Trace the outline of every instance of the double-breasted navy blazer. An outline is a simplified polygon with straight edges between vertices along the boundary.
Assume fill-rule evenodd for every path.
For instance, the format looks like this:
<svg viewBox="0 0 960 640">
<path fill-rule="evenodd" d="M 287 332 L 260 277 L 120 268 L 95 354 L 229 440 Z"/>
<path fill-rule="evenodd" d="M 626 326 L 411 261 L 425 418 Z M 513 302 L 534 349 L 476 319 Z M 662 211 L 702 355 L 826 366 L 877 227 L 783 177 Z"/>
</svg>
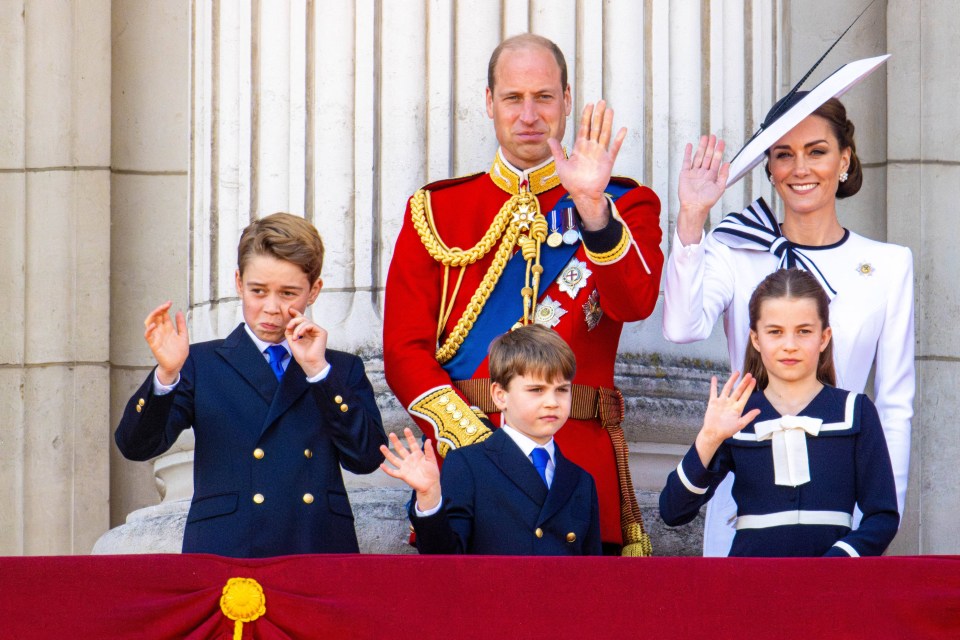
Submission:
<svg viewBox="0 0 960 640">
<path fill-rule="evenodd" d="M 427 517 L 417 517 L 414 502 L 410 507 L 411 521 L 415 529 L 418 549 L 422 553 L 546 556 L 551 555 L 598 555 L 602 552 L 597 492 L 592 477 L 580 467 L 566 459 L 557 447 L 555 451 L 555 474 L 549 491 L 531 462 L 504 431 L 498 429 L 486 441 L 451 451 L 445 458 L 441 473 L 442 507 L 437 513 Z"/>
<path fill-rule="evenodd" d="M 168 451 L 183 429 L 193 427 L 195 434 L 194 491 L 184 535 L 183 550 L 239 557 L 259 557 L 290 554 L 359 552 L 354 520 L 339 467 L 361 474 L 375 471 L 383 458 L 378 446 L 386 443 L 381 418 L 361 360 L 354 355 L 327 349 L 326 358 L 332 368 L 325 380 L 310 384 L 299 364 L 292 358 L 280 382 L 241 324 L 226 339 L 192 344 L 178 384 L 170 394 L 153 395 L 153 371 L 128 403 L 114 437 L 120 450 L 129 459 L 146 460 Z"/>
</svg>

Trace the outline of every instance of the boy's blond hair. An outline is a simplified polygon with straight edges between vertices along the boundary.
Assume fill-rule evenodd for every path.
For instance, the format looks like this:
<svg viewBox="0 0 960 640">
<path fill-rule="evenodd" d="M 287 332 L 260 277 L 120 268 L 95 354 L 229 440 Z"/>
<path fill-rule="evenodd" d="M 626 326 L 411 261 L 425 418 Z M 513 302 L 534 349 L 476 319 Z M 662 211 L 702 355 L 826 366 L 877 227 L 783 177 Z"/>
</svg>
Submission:
<svg viewBox="0 0 960 640">
<path fill-rule="evenodd" d="M 246 266 L 253 257 L 264 255 L 295 264 L 306 274 L 311 285 L 320 277 L 324 255 L 324 248 L 322 240 L 315 227 L 304 219 L 288 213 L 279 212 L 254 221 L 243 230 L 238 246 L 238 268 L 242 278 Z"/>
<path fill-rule="evenodd" d="M 506 388 L 514 377 L 525 375 L 537 376 L 548 382 L 573 380 L 576 370 L 576 361 L 572 349 L 556 332 L 541 325 L 534 324 L 517 328 L 496 338 L 489 347 L 488 365 L 491 381 L 497 383 Z"/>
</svg>

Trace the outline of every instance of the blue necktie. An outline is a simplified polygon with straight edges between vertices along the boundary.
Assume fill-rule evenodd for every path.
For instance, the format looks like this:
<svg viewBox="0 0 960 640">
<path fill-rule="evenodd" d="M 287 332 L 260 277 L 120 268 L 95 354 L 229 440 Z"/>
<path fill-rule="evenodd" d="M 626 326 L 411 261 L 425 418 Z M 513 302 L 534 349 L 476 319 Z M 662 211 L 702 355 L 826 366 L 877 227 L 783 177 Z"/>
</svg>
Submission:
<svg viewBox="0 0 960 640">
<path fill-rule="evenodd" d="M 550 459 L 548 452 L 543 447 L 537 447 L 531 452 L 530 457 L 537 471 L 545 485 L 549 486 L 546 476 L 546 471 L 548 463 Z"/>
<path fill-rule="evenodd" d="M 286 357 L 287 353 L 286 349 L 280 345 L 272 345 L 266 349 L 269 359 L 270 366 L 278 381 L 282 378 L 284 371 L 282 364 L 283 359 Z"/>
</svg>

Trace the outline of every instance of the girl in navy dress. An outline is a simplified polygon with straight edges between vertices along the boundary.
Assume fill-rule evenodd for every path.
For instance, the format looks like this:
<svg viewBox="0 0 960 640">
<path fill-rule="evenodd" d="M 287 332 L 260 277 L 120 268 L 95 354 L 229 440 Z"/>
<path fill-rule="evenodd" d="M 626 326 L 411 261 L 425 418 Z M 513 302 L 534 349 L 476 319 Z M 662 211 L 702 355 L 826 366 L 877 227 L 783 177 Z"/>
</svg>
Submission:
<svg viewBox="0 0 960 640">
<path fill-rule="evenodd" d="M 754 291 L 749 304 L 750 334 L 741 381 L 735 371 L 718 394 L 716 377 L 711 381 L 711 393 L 702 428 L 689 452 L 669 477 L 660 497 L 660 514 L 667 525 L 675 526 L 691 522 L 729 471 L 734 473 L 733 495 L 738 506 L 731 556 L 857 556 L 882 554 L 897 532 L 899 518 L 891 463 L 876 407 L 866 396 L 835 388 L 828 297 L 814 276 L 798 269 L 784 269 L 767 276 Z M 850 529 L 855 505 L 864 513 L 858 529 Z"/>
</svg>

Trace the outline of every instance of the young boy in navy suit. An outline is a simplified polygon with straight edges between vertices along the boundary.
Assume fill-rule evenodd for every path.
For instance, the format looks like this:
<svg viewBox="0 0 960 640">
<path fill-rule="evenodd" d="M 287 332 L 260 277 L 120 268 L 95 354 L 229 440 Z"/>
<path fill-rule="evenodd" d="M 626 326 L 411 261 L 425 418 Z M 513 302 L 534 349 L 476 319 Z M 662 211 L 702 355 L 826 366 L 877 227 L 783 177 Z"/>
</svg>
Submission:
<svg viewBox="0 0 960 640">
<path fill-rule="evenodd" d="M 395 453 L 383 446 L 380 451 L 395 468 L 382 463 L 381 468 L 389 475 L 404 480 L 417 494 L 409 509 L 420 553 L 522 555 L 600 555 L 601 551 L 598 499 L 592 476 L 563 456 L 552 438 L 568 419 L 571 407 L 571 383 L 577 366 L 571 349 L 556 332 L 539 325 L 529 325 L 500 336 L 489 347 L 489 363 L 492 399 L 502 413 L 503 425 L 484 441 L 448 453 L 441 472 L 429 440 L 421 451 L 410 429 L 405 429 L 406 448 L 394 434 L 389 434 Z"/>
<path fill-rule="evenodd" d="M 325 249 L 315 227 L 296 215 L 277 213 L 252 223 L 244 231 L 239 242 L 236 286 L 245 320 L 225 339 L 190 345 L 183 313 L 178 311 L 173 322 L 169 316 L 170 302 L 160 305 L 145 319 L 145 337 L 158 365 L 128 403 L 114 438 L 122 454 L 131 460 L 147 460 L 168 451 L 184 428 L 195 429 L 194 492 L 184 534 L 183 552 L 203 552 L 238 557 L 258 557 L 293 554 L 359 552 L 353 517 L 339 467 L 358 473 L 371 473 L 383 459 L 378 449 L 387 441 L 372 390 L 359 357 L 326 348 L 327 332 L 302 314 L 322 290 L 321 269 Z"/>
</svg>

